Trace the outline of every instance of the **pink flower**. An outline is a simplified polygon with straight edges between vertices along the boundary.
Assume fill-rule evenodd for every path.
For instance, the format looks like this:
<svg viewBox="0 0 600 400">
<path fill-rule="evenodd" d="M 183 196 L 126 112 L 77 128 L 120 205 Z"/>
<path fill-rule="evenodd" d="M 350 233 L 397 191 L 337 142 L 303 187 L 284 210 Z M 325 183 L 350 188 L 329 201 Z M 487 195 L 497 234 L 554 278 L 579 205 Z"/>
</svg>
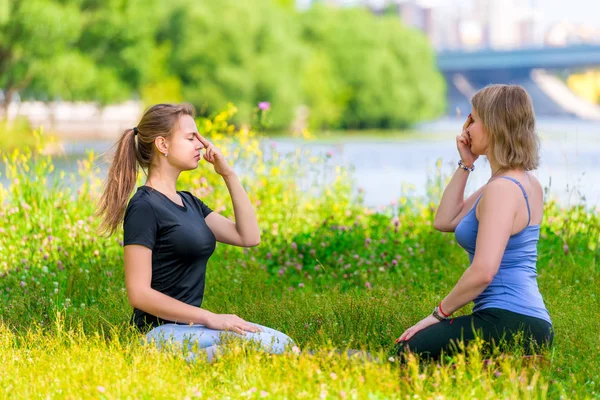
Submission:
<svg viewBox="0 0 600 400">
<path fill-rule="evenodd" d="M 270 109 L 270 102 L 263 101 L 258 103 L 258 108 L 263 111 L 266 111 Z"/>
<path fill-rule="evenodd" d="M 366 286 L 367 289 L 372 289 L 372 284 L 371 286 L 370 282 L 366 282 L 365 286 Z"/>
</svg>

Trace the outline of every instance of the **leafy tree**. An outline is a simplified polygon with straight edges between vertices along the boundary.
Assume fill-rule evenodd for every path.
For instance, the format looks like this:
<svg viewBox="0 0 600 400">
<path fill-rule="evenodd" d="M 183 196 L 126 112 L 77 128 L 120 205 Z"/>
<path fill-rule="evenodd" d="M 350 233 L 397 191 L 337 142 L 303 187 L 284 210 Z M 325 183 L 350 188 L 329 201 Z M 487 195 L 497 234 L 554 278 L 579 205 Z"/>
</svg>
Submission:
<svg viewBox="0 0 600 400">
<path fill-rule="evenodd" d="M 344 108 L 339 125 L 346 128 L 381 128 L 404 127 L 425 118 L 436 116 L 444 110 L 444 78 L 437 72 L 433 51 L 425 38 L 420 32 L 406 28 L 396 17 L 376 17 L 363 9 L 332 9 L 327 7 L 317 6 L 302 15 L 303 38 L 315 48 L 330 57 L 332 65 L 323 80 L 339 82 L 329 94 L 332 103 Z"/>
<path fill-rule="evenodd" d="M 224 108 L 228 102 L 233 102 L 239 109 L 236 122 L 249 122 L 259 101 L 269 101 L 272 105 L 271 116 L 274 127 L 288 127 L 294 116 L 295 108 L 302 102 L 302 89 L 298 73 L 308 50 L 300 44 L 294 21 L 295 14 L 282 9 L 269 0 L 256 0 L 251 2 L 231 0 L 197 2 L 193 0 L 173 0 L 171 8 L 159 31 L 158 39 L 172 43 L 172 52 L 169 61 L 169 72 L 182 81 L 184 97 L 193 103 L 202 112 L 208 114 Z"/>
<path fill-rule="evenodd" d="M 50 100 L 58 97 L 67 100 L 96 100 L 105 103 L 129 98 L 148 77 L 150 66 L 148 59 L 154 49 L 154 23 L 158 17 L 153 17 L 152 4 L 156 1 L 126 0 L 110 0 L 106 1 L 88 0 L 0 0 L 0 85 L 4 95 L 2 107 L 6 108 L 17 92 L 26 97 L 35 97 L 42 100 Z"/>
<path fill-rule="evenodd" d="M 54 79 L 53 73 L 56 65 L 68 65 L 67 60 L 77 60 L 77 52 L 69 48 L 78 38 L 81 32 L 81 12 L 73 5 L 47 0 L 3 0 L 1 8 L 3 16 L 0 20 L 0 86 L 4 94 L 2 104 L 3 112 L 17 92 L 33 89 L 44 76 L 46 80 Z M 89 69 L 90 65 L 85 63 L 80 63 L 78 58 L 74 69 Z"/>
</svg>

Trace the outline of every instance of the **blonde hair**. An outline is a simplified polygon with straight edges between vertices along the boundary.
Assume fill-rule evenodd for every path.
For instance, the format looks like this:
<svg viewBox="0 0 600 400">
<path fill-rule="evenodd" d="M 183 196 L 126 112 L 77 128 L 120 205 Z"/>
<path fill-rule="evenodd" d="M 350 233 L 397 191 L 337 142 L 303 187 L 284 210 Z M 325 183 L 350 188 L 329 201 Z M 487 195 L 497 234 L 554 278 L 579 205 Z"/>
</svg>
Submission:
<svg viewBox="0 0 600 400">
<path fill-rule="evenodd" d="M 112 235 L 123 220 L 129 198 L 136 183 L 139 167 L 148 170 L 151 166 L 155 150 L 154 142 L 157 137 L 161 136 L 167 139 L 171 134 L 181 115 L 188 115 L 194 117 L 194 109 L 192 105 L 184 103 L 182 104 L 157 104 L 147 109 L 136 128 L 124 131 L 116 145 L 116 151 L 104 185 L 104 190 L 98 206 L 97 215 L 102 217 L 102 222 L 100 226 L 100 231 Z"/>
<path fill-rule="evenodd" d="M 486 87 L 478 91 L 473 97 L 471 102 L 473 107 L 481 119 L 483 125 L 489 136 L 489 154 L 502 170 L 523 168 L 528 171 L 539 168 L 539 139 L 535 131 L 535 116 L 532 101 L 528 93 L 521 86 L 496 84 Z"/>
</svg>

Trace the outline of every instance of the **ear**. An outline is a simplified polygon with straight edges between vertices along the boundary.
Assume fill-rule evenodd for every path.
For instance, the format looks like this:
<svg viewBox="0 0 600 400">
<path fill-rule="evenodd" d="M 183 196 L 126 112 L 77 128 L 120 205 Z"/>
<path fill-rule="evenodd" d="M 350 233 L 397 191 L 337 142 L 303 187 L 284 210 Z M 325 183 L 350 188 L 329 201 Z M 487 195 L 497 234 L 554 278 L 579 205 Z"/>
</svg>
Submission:
<svg viewBox="0 0 600 400">
<path fill-rule="evenodd" d="M 155 140 L 154 142 L 157 149 L 160 153 L 165 154 L 163 153 L 168 153 L 168 144 L 167 139 L 161 136 L 158 136 Z"/>
</svg>

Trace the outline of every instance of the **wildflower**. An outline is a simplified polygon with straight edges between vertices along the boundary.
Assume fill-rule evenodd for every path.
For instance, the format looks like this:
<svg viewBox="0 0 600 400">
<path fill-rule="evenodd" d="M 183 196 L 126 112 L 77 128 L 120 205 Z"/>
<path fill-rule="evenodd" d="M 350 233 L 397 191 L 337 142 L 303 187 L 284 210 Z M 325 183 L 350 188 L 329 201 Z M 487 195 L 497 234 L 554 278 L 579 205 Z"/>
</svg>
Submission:
<svg viewBox="0 0 600 400">
<path fill-rule="evenodd" d="M 291 243 L 291 248 L 294 250 L 298 249 L 297 248 L 297 244 L 294 242 Z"/>
<path fill-rule="evenodd" d="M 397 266 L 398 262 L 396 259 L 393 259 L 392 261 L 392 265 L 395 266 Z"/>
<path fill-rule="evenodd" d="M 569 248 L 567 244 L 565 243 L 563 246 L 563 250 L 565 255 L 567 255 L 569 252 Z"/>
<path fill-rule="evenodd" d="M 367 289 L 372 289 L 372 284 L 371 286 L 370 282 L 366 282 L 365 286 L 366 286 Z"/>
<path fill-rule="evenodd" d="M 265 397 L 269 395 L 269 393 L 263 390 L 260 392 L 260 396 L 263 397 Z"/>
<path fill-rule="evenodd" d="M 105 393 L 106 389 L 102 386 L 98 386 L 97 389 L 100 393 Z"/>
<path fill-rule="evenodd" d="M 27 284 L 23 281 L 21 281 L 20 284 L 21 287 L 25 287 L 26 285 Z"/>
<path fill-rule="evenodd" d="M 303 283 L 299 283 L 298 285 L 301 289 L 302 288 L 305 286 Z"/>
<path fill-rule="evenodd" d="M 258 103 L 258 108 L 263 111 L 265 111 L 269 110 L 271 105 L 270 102 L 263 101 Z"/>
</svg>

